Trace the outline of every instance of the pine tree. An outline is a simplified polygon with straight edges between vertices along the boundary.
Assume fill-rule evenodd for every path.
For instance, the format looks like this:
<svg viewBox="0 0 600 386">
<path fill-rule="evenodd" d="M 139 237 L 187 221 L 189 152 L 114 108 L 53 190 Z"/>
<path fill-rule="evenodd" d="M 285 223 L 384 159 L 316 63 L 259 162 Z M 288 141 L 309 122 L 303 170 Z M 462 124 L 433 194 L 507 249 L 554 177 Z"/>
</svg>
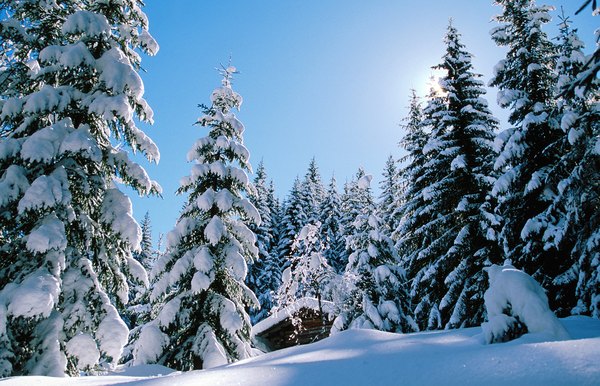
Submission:
<svg viewBox="0 0 600 386">
<path fill-rule="evenodd" d="M 349 260 L 344 273 L 343 281 L 345 285 L 342 289 L 350 288 L 348 293 L 340 296 L 343 300 L 340 313 L 334 323 L 332 331 L 356 328 L 364 328 L 395 332 L 411 332 L 418 329 L 410 315 L 409 298 L 406 289 L 406 280 L 404 272 L 398 265 L 398 257 L 395 253 L 391 239 L 382 232 L 383 224 L 374 213 L 374 205 L 369 205 L 364 208 L 362 213 L 357 216 L 353 224 L 352 231 L 347 237 L 347 245 L 350 252 Z M 369 184 L 363 181 L 359 189 L 367 190 Z"/>
<path fill-rule="evenodd" d="M 341 201 L 337 189 L 337 182 L 334 176 L 332 177 L 320 209 L 321 217 L 320 216 L 321 227 L 321 238 L 325 246 L 324 256 L 333 269 L 337 273 L 342 273 L 347 263 L 347 255 L 345 249 L 345 239 L 342 225 L 340 221 L 341 217 Z"/>
<path fill-rule="evenodd" d="M 310 163 L 306 174 L 301 186 L 301 198 L 303 207 L 306 214 L 306 223 L 301 225 L 303 225 L 310 223 L 314 223 L 319 220 L 320 215 L 319 211 L 324 197 L 324 188 L 315 158 L 313 157 Z"/>
<path fill-rule="evenodd" d="M 254 182 L 255 191 L 249 195 L 250 202 L 257 208 L 261 218 L 261 225 L 253 225 L 249 227 L 256 234 L 259 253 L 258 259 L 249 266 L 248 274 L 246 280 L 247 285 L 256 295 L 260 304 L 260 308 L 250 310 L 251 321 L 254 324 L 266 317 L 273 306 L 272 293 L 278 289 L 281 281 L 279 263 L 275 254 L 274 246 L 273 213 L 278 208 L 273 208 L 274 202 L 273 192 L 267 184 L 267 176 L 262 160 L 258 165 Z"/>
<path fill-rule="evenodd" d="M 151 270 L 152 266 L 154 262 L 155 252 L 153 248 L 152 233 L 152 228 L 150 216 L 149 212 L 147 211 L 140 225 L 141 229 L 142 236 L 140 244 L 140 251 L 134 253 L 133 256 L 147 271 Z"/>
<path fill-rule="evenodd" d="M 278 223 L 279 225 L 277 231 L 278 235 L 277 252 L 278 259 L 281 264 L 281 271 L 289 266 L 289 261 L 288 257 L 291 255 L 292 245 L 296 237 L 300 232 L 303 226 L 307 224 L 308 218 L 303 202 L 302 191 L 301 193 L 302 186 L 300 179 L 296 177 L 291 190 L 288 196 L 282 206 L 282 212 L 281 219 Z"/>
<path fill-rule="evenodd" d="M 562 92 L 567 95 L 572 95 L 576 93 L 583 94 L 594 91 L 589 89 L 597 88 L 597 75 L 600 70 L 600 43 L 600 35 L 596 34 L 596 48 L 591 56 L 580 69 L 576 76 L 566 87 Z M 575 13 L 576 15 L 580 13 L 589 5 L 591 5 L 592 11 L 592 15 L 597 16 L 600 14 L 600 9 L 596 0 L 586 0 L 580 8 Z"/>
<path fill-rule="evenodd" d="M 276 302 L 275 312 L 280 311 L 293 304 L 299 299 L 307 297 L 312 297 L 318 300 L 319 308 L 322 315 L 322 308 L 321 303 L 324 297 L 327 297 L 329 291 L 328 284 L 333 272 L 323 255 L 324 247 L 321 241 L 320 234 L 320 229 L 321 225 L 318 221 L 316 224 L 309 224 L 305 225 L 296 237 L 292 246 L 292 253 L 290 257 L 290 266 L 285 269 L 282 275 L 282 283 L 275 296 Z"/>
<path fill-rule="evenodd" d="M 138 283 L 132 282 L 130 286 L 129 302 L 123 314 L 123 318 L 129 328 L 134 329 L 138 326 L 148 321 L 150 310 L 148 288 L 150 283 Z M 147 273 L 151 271 L 153 265 L 156 257 L 156 253 L 153 249 L 152 243 L 151 226 L 151 222 L 149 212 L 146 213 L 141 223 L 141 235 L 140 250 L 133 253 L 133 257 L 143 266 Z"/>
<path fill-rule="evenodd" d="M 345 190 L 341 200 L 341 209 L 342 213 L 341 222 L 344 236 L 352 233 L 353 229 L 353 224 L 357 216 L 363 214 L 367 213 L 374 208 L 374 200 L 370 184 L 372 177 L 371 175 L 367 175 L 362 167 L 359 167 L 358 171 L 353 179 L 345 184 Z M 346 248 L 348 254 L 348 248 Z"/>
<path fill-rule="evenodd" d="M 545 182 L 547 187 L 544 193 L 549 199 L 550 203 L 546 210 L 528 221 L 536 237 L 544 243 L 544 249 L 553 251 L 561 257 L 561 273 L 553 278 L 552 285 L 555 294 L 557 313 L 568 314 L 577 300 L 577 305 L 572 312 L 600 317 L 600 293 L 599 289 L 600 267 L 599 261 L 600 251 L 600 215 L 598 209 L 600 186 L 600 165 L 599 150 L 595 150 L 600 129 L 598 111 L 595 107 L 599 98 L 598 82 L 589 86 L 586 93 L 570 94 L 564 92 L 585 68 L 586 58 L 582 51 L 584 45 L 579 39 L 575 30 L 570 29 L 570 22 L 564 15 L 560 25 L 559 48 L 556 69 L 557 87 L 555 91 L 557 102 L 553 114 L 561 126 L 562 135 L 548 147 L 561 158 L 552 167 Z"/>
<path fill-rule="evenodd" d="M 127 340 L 128 329 L 117 313 L 128 302 L 128 281 L 146 282 L 145 270 L 130 255 L 139 246 L 141 231 L 132 216 L 131 203 L 116 184 L 124 184 L 142 195 L 159 192 L 160 187 L 150 179 L 142 167 L 129 158 L 127 147 L 140 152 L 152 161 L 159 161 L 158 147 L 136 126 L 136 120 L 152 122 L 152 111 L 143 98 L 144 88 L 138 73 L 141 58 L 137 50 L 153 55 L 159 48 L 148 32 L 147 20 L 138 1 L 126 0 L 118 2 L 38 2 L 4 1 L 1 7 L 4 14 L 0 34 L 1 122 L 0 159 L 0 232 L 2 239 L 0 253 L 0 375 L 75 375 L 114 367 Z"/>
<path fill-rule="evenodd" d="M 558 124 L 552 115 L 555 83 L 552 73 L 555 59 L 555 48 L 543 31 L 543 25 L 550 21 L 549 7 L 536 5 L 532 0 L 497 0 L 497 4 L 503 7 L 503 13 L 495 18 L 502 24 L 492 31 L 492 38 L 498 45 L 508 48 L 507 57 L 497 65 L 491 85 L 499 88 L 498 101 L 501 107 L 510 109 L 509 122 L 512 126 L 498 135 L 496 140 L 500 151 L 494 167 L 501 173 L 492 190 L 499 202 L 498 211 L 504 221 L 500 236 L 504 253 L 515 265 L 533 276 L 549 293 L 550 307 L 554 309 L 566 307 L 559 302 L 558 289 L 553 287 L 552 280 L 565 270 L 565 263 L 569 265 L 559 253 L 544 248 L 544 242 L 536 235 L 537 230 L 531 220 L 547 209 L 549 203 L 547 178 L 561 156 L 552 145 L 561 137 Z"/>
<path fill-rule="evenodd" d="M 396 247 L 402 259 L 411 260 L 410 252 L 419 250 L 419 238 L 414 236 L 411 231 L 418 228 L 417 223 L 418 218 L 416 214 L 418 209 L 424 207 L 421 191 L 427 184 L 422 178 L 426 171 L 425 167 L 428 157 L 422 153 L 429 137 L 424 130 L 425 125 L 422 106 L 415 90 L 412 89 L 408 115 L 401 126 L 406 132 L 399 145 L 408 153 L 400 161 L 402 165 L 399 170 L 400 186 L 394 217 L 398 218 L 398 223 L 391 236 L 396 242 Z"/>
<path fill-rule="evenodd" d="M 202 106 L 204 115 L 198 120 L 198 125 L 208 128 L 208 135 L 198 140 L 188 154 L 188 160 L 195 161 L 190 176 L 183 179 L 178 194 L 188 193 L 188 199 L 174 229 L 168 236 L 167 252 L 157 261 L 155 269 L 156 275 L 150 298 L 153 303 L 153 320 L 142 328 L 133 350 L 133 364 L 157 362 L 180 370 L 208 368 L 250 357 L 250 319 L 244 307 L 257 305 L 257 299 L 244 283 L 247 272 L 247 264 L 257 257 L 256 238 L 247 224 L 260 222 L 258 211 L 243 195 L 249 188 L 249 181 L 245 171 L 250 171 L 249 153 L 243 144 L 244 127 L 233 112 L 242 104 L 242 97 L 231 88 L 231 80 L 236 68 L 230 67 L 222 70 L 222 86 L 212 91 L 210 107 Z"/>
<path fill-rule="evenodd" d="M 431 133 L 432 128 L 440 127 L 439 118 L 443 111 L 442 99 L 435 87 L 431 87 L 425 108 L 422 108 L 419 100 L 413 89 L 408 113 L 404 127 L 407 132 L 400 144 L 407 151 L 407 155 L 401 160 L 404 164 L 401 173 L 404 183 L 404 187 L 401 197 L 401 203 L 398 208 L 399 225 L 392 235 L 402 262 L 402 267 L 407 267 L 416 259 L 419 252 L 429 244 L 431 240 L 428 233 L 420 232 L 430 217 L 432 212 L 426 202 L 422 192 L 436 180 L 435 171 L 429 164 L 433 157 L 432 150 L 425 148 L 430 138 L 434 138 L 434 133 Z M 416 296 L 412 292 L 411 297 Z"/>
<path fill-rule="evenodd" d="M 391 154 L 386 161 L 383 173 L 383 179 L 380 184 L 381 193 L 379 197 L 378 208 L 377 207 L 378 216 L 381 220 L 383 225 L 382 231 L 389 236 L 397 227 L 398 220 L 395 216 L 397 215 L 397 206 L 399 202 L 399 193 L 400 189 L 399 182 L 399 176 L 396 165 L 396 161 Z"/>
<path fill-rule="evenodd" d="M 460 41 L 460 35 L 451 23 L 445 36 L 446 50 L 442 63 L 434 68 L 443 70 L 444 74 L 439 81 L 443 94 L 429 103 L 426 114 L 431 114 L 431 137 L 422 151 L 430 158 L 425 164 L 425 171 L 422 178 L 428 183 L 418 194 L 422 197 L 424 206 L 417 209 L 416 215 L 422 217 L 413 223 L 419 226 L 407 233 L 418 238 L 417 249 L 410 252 L 409 277 L 412 281 L 412 296 L 415 301 L 415 316 L 420 327 L 431 329 L 444 326 L 451 328 L 481 324 L 484 315 L 483 296 L 486 286 L 485 275 L 482 268 L 491 261 L 497 261 L 501 258 L 496 250 L 496 236 L 494 228 L 499 222 L 492 213 L 494 204 L 488 195 L 494 180 L 492 166 L 494 158 L 492 143 L 497 122 L 487 107 L 487 102 L 481 97 L 485 93 L 482 83 L 472 71 L 471 56 Z"/>
</svg>

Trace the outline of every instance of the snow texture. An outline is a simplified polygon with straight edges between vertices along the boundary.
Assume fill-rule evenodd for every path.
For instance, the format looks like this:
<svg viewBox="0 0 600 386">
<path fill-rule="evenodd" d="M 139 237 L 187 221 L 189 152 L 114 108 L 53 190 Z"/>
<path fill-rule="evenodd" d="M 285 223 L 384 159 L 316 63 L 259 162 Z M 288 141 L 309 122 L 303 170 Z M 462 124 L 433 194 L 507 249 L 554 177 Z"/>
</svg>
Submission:
<svg viewBox="0 0 600 386">
<path fill-rule="evenodd" d="M 11 283 L 5 286 L 0 294 L 0 298 L 4 304 L 8 304 L 7 311 L 8 315 L 15 317 L 26 317 L 31 318 L 40 316 L 43 317 L 48 317 L 56 304 L 57 304 L 60 291 L 60 284 L 58 280 L 44 269 L 41 268 L 29 275 L 19 284 Z"/>
<path fill-rule="evenodd" d="M 104 15 L 100 15 L 89 11 L 77 11 L 68 17 L 62 27 L 62 32 L 66 34 L 85 34 L 91 36 L 96 36 L 110 32 L 110 27 L 107 19 Z"/>
<path fill-rule="evenodd" d="M 135 343 L 134 349 L 134 359 L 132 363 L 134 365 L 140 365 L 148 363 L 155 363 L 158 359 L 162 352 L 164 347 L 169 343 L 169 337 L 163 333 L 157 325 L 152 323 L 148 323 L 142 328 L 139 336 Z"/>
<path fill-rule="evenodd" d="M 65 348 L 68 356 L 76 357 L 76 364 L 78 369 L 84 371 L 92 368 L 97 363 L 100 358 L 100 354 L 95 341 L 89 334 L 82 333 L 75 336 L 68 341 Z"/>
<path fill-rule="evenodd" d="M 247 386 L 278 385 L 282 386 L 379 385 L 445 385 L 449 386 L 482 385 L 492 386 L 517 385 L 600 385 L 600 368 L 596 360 L 600 355 L 600 321 L 586 317 L 572 317 L 560 320 L 574 340 L 549 342 L 538 337 L 526 335 L 508 344 L 484 345 L 480 327 L 463 329 L 409 334 L 395 334 L 372 330 L 349 330 L 316 343 L 284 349 L 208 371 L 175 372 L 160 365 L 146 365 L 121 368 L 104 376 L 93 376 L 73 378 L 29 377 L 15 377 L 3 382 L 12 386 L 28 386 L 35 384 L 50 386 L 92 386 L 122 384 L 161 386 L 193 386 L 198 385 L 227 386 L 241 383 Z M 214 365 L 225 364 L 216 352 Z"/>
</svg>

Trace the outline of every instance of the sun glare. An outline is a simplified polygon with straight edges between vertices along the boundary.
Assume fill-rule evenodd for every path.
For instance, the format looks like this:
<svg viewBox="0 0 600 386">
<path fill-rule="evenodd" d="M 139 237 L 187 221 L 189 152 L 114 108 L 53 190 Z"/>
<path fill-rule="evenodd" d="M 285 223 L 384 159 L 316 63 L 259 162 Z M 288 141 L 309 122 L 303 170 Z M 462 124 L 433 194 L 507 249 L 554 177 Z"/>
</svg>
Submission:
<svg viewBox="0 0 600 386">
<path fill-rule="evenodd" d="M 446 75 L 446 71 L 437 69 L 432 69 L 429 78 L 430 79 L 426 82 L 427 86 L 426 95 L 430 94 L 431 90 L 433 90 L 437 96 L 443 96 L 447 93 L 440 84 L 440 79 Z"/>
</svg>

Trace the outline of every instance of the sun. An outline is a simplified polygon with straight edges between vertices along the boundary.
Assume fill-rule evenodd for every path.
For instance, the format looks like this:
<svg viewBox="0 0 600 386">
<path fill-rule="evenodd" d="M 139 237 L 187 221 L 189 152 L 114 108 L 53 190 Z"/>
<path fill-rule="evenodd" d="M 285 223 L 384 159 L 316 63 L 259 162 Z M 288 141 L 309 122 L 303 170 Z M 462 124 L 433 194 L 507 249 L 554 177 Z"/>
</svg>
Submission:
<svg viewBox="0 0 600 386">
<path fill-rule="evenodd" d="M 446 76 L 446 71 L 439 69 L 432 69 L 427 84 L 427 92 L 429 96 L 433 90 L 434 96 L 444 96 L 448 93 L 445 91 L 440 84 L 440 80 Z"/>
</svg>

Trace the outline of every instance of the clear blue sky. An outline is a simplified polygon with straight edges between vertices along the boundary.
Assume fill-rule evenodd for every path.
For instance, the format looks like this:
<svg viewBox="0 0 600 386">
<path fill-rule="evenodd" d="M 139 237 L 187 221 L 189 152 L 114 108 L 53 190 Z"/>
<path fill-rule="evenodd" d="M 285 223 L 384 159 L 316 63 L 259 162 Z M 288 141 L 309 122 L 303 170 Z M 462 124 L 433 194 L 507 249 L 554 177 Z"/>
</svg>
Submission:
<svg viewBox="0 0 600 386">
<path fill-rule="evenodd" d="M 221 81 L 214 67 L 228 63 L 229 56 L 240 72 L 234 81 L 234 88 L 245 98 L 239 117 L 246 127 L 244 137 L 254 166 L 263 158 L 269 176 L 274 180 L 278 195 L 284 198 L 297 174 L 303 176 L 311 158 L 315 156 L 325 182 L 334 172 L 340 186 L 362 166 L 378 181 L 388 155 L 401 156 L 397 143 L 403 134 L 398 125 L 405 115 L 410 88 L 415 88 L 421 95 L 425 94 L 431 66 L 438 64 L 444 51 L 442 40 L 450 17 L 462 35 L 468 50 L 474 54 L 474 67 L 488 82 L 494 66 L 503 56 L 503 50 L 495 46 L 488 33 L 497 24 L 490 19 L 501 10 L 489 0 L 373 0 L 304 0 L 218 1 L 178 0 L 174 1 L 148 0 L 145 10 L 150 22 L 150 32 L 160 44 L 160 51 L 156 57 L 143 57 L 145 96 L 155 113 L 155 125 L 142 127 L 161 149 L 161 159 L 158 165 L 141 162 L 152 178 L 163 186 L 163 199 L 132 197 L 135 217 L 140 221 L 146 211 L 150 211 L 155 243 L 159 232 L 165 233 L 172 229 L 185 199 L 174 194 L 182 177 L 188 175 L 191 165 L 186 162 L 186 154 L 196 139 L 206 135 L 206 130 L 192 125 L 200 114 L 198 104 L 209 102 L 209 94 Z M 591 52 L 593 42 L 593 30 L 599 26 L 600 17 L 593 17 L 588 10 L 572 19 Z M 563 4 L 566 14 L 572 15 L 583 0 L 545 1 L 559 8 Z M 494 93 L 492 89 L 487 97 L 494 112 L 501 118 L 507 115 L 496 106 Z"/>
</svg>

